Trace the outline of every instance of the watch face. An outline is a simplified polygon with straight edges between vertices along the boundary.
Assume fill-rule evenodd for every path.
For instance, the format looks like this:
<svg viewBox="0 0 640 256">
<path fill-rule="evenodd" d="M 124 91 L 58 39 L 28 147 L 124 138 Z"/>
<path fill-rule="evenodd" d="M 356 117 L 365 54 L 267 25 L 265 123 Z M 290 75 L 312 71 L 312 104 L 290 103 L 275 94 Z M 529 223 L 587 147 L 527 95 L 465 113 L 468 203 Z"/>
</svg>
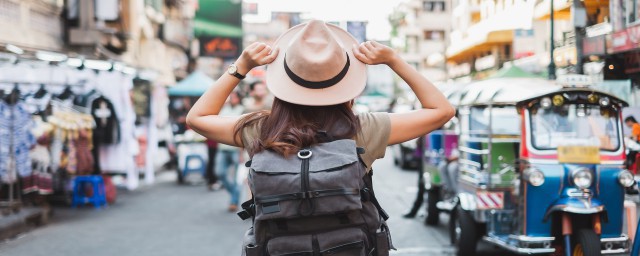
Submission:
<svg viewBox="0 0 640 256">
<path fill-rule="evenodd" d="M 234 65 L 230 65 L 228 69 L 228 73 L 231 74 L 235 74 L 237 71 L 237 67 Z"/>
</svg>

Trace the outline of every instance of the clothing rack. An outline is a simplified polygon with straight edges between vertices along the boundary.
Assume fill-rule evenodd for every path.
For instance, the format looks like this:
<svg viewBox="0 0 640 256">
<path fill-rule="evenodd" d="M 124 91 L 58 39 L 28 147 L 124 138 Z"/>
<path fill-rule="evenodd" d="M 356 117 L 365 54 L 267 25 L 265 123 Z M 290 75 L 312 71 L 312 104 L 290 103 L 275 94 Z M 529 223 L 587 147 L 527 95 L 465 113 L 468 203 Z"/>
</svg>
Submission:
<svg viewBox="0 0 640 256">
<path fill-rule="evenodd" d="M 9 182 L 9 193 L 8 191 L 9 196 L 8 200 L 4 201 L 0 201 L 0 207 L 9 208 L 13 210 L 19 209 L 21 205 L 21 199 L 14 201 L 14 185 L 18 180 L 19 175 L 17 170 L 16 161 L 15 149 L 12 147 L 15 147 L 14 137 L 10 135 L 10 140 L 11 140 L 10 144 L 11 146 L 9 150 L 11 159 L 9 167 L 10 172 L 9 177 L 14 176 L 16 180 L 13 182 Z M 16 115 L 13 107 L 11 110 L 11 116 Z M 11 124 L 13 130 L 14 123 L 13 121 Z M 18 193 L 18 196 L 21 197 L 21 193 Z"/>
</svg>

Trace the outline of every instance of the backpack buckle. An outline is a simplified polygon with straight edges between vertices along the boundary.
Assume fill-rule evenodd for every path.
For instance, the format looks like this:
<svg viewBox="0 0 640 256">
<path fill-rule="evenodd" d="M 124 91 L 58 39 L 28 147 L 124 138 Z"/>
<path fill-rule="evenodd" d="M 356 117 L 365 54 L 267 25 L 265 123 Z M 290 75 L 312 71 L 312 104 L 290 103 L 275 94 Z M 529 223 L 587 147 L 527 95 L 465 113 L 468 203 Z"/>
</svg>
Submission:
<svg viewBox="0 0 640 256">
<path fill-rule="evenodd" d="M 370 201 L 370 190 L 367 188 L 365 188 L 360 190 L 361 201 L 366 202 Z"/>
<path fill-rule="evenodd" d="M 237 212 L 237 214 L 242 220 L 246 220 L 252 217 L 252 216 L 247 210 L 244 210 Z"/>
<path fill-rule="evenodd" d="M 304 150 L 300 150 L 297 155 L 300 159 L 307 159 L 311 157 L 312 155 L 312 151 L 308 149 L 302 149 Z"/>
</svg>

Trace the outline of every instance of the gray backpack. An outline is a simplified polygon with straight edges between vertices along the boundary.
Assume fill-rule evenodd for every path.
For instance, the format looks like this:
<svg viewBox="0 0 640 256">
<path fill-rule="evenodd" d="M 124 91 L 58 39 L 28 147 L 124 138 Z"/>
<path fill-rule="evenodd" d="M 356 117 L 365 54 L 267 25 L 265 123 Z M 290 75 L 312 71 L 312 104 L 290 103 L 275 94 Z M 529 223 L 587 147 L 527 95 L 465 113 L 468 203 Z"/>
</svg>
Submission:
<svg viewBox="0 0 640 256">
<path fill-rule="evenodd" d="M 253 227 L 247 231 L 244 239 L 242 256 L 322 256 L 389 255 L 389 250 L 393 248 L 388 228 L 385 222 L 388 216 L 382 209 L 375 198 L 372 187 L 372 172 L 366 173 L 366 167 L 358 156 L 365 151 L 357 147 L 354 140 L 343 139 L 319 144 L 299 151 L 297 156 L 285 158 L 274 152 L 266 150 L 254 155 L 247 165 L 250 169 L 249 176 L 249 185 L 253 195 L 252 199 L 242 204 L 243 211 L 237 214 L 243 219 L 253 218 Z"/>
</svg>

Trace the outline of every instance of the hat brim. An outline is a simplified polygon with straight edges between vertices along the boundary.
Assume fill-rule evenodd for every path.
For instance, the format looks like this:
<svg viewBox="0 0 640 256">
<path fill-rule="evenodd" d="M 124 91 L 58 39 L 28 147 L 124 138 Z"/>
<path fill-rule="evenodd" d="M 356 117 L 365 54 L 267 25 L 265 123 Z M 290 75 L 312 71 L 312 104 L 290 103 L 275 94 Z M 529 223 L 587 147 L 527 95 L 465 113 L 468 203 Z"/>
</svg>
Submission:
<svg viewBox="0 0 640 256">
<path fill-rule="evenodd" d="M 348 55 L 350 60 L 350 66 L 345 77 L 336 84 L 327 88 L 321 89 L 310 89 L 299 85 L 291 80 L 284 69 L 284 57 L 291 41 L 299 31 L 303 29 L 306 24 L 301 24 L 293 27 L 278 38 L 273 46 L 280 49 L 277 57 L 272 63 L 267 66 L 266 77 L 266 83 L 268 88 L 275 97 L 284 101 L 300 105 L 313 106 L 323 106 L 340 104 L 352 100 L 361 94 L 365 87 L 367 78 L 366 69 L 366 65 L 357 59 L 353 53 L 353 45 L 359 45 L 358 41 L 350 34 L 344 30 L 332 24 L 327 24 L 331 32 L 333 33 Z"/>
</svg>

